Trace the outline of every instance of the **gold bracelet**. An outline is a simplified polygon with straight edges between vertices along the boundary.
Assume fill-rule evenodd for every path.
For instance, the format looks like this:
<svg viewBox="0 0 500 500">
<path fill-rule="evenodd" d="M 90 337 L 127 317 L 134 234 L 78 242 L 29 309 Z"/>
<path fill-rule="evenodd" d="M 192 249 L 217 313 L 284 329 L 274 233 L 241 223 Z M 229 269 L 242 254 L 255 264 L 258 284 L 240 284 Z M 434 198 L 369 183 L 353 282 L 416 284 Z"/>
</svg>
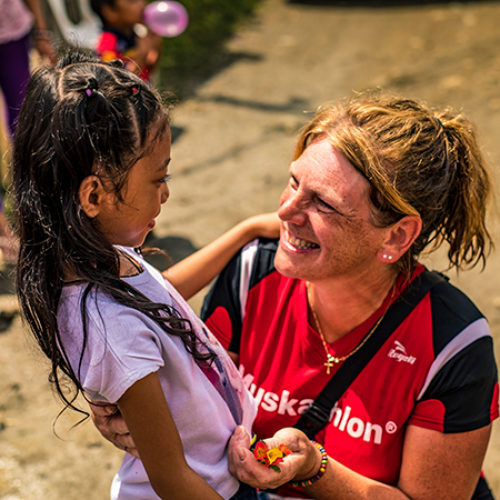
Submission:
<svg viewBox="0 0 500 500">
<path fill-rule="evenodd" d="M 293 481 L 292 484 L 293 487 L 299 487 L 304 488 L 311 485 L 322 477 L 325 473 L 328 462 L 328 455 L 323 446 L 319 443 L 313 440 L 310 441 L 320 450 L 321 454 L 321 461 L 319 470 L 317 474 L 311 478 L 299 481 Z"/>
</svg>

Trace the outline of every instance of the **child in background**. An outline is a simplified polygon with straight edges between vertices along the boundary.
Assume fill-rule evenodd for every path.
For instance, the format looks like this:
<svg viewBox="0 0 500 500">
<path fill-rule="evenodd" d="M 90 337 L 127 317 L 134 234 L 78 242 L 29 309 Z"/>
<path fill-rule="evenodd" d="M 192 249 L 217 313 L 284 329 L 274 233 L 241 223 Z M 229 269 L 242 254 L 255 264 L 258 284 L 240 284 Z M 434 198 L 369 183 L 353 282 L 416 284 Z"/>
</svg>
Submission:
<svg viewBox="0 0 500 500">
<path fill-rule="evenodd" d="M 229 475 L 226 444 L 239 424 L 250 431 L 256 408 L 228 355 L 169 282 L 134 250 L 142 244 L 170 193 L 166 183 L 170 158 L 170 130 L 167 115 L 156 92 L 117 62 L 108 64 L 78 52 L 67 55 L 55 68 L 39 68 L 32 77 L 20 115 L 13 159 L 13 192 L 20 246 L 17 274 L 17 293 L 27 322 L 41 349 L 51 361 L 51 381 L 67 407 L 80 411 L 73 404 L 79 393 L 92 400 L 117 404 L 136 444 L 140 459 L 126 452 L 120 469 L 112 482 L 111 499 L 254 499 L 257 492 Z M 215 253 L 234 252 L 241 244 L 255 236 L 243 224 Z M 68 379 L 75 391 L 62 390 Z"/>
<path fill-rule="evenodd" d="M 97 41 L 96 48 L 97 53 L 103 61 L 108 62 L 117 59 L 124 61 L 126 68 L 132 71 L 145 81 L 149 81 L 152 73 L 158 62 L 161 51 L 161 37 L 150 31 L 143 36 L 137 36 L 134 29 L 136 25 L 143 22 L 143 16 L 146 3 L 145 0 L 91 0 L 91 7 L 101 20 L 103 30 Z"/>
</svg>

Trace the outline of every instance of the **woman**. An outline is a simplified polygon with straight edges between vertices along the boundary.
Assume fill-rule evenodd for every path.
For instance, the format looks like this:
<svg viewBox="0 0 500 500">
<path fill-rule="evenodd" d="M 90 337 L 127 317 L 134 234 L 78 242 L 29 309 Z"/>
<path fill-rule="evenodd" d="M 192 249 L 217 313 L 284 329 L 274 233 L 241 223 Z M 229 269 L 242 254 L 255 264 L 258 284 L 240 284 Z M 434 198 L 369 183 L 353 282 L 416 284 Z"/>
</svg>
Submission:
<svg viewBox="0 0 500 500">
<path fill-rule="evenodd" d="M 489 181 L 469 123 L 447 112 L 435 114 L 411 100 L 378 98 L 354 101 L 343 107 L 330 106 L 319 112 L 302 132 L 290 170 L 290 181 L 280 200 L 281 238 L 276 250 L 270 241 L 244 250 L 221 275 L 203 309 L 207 325 L 229 350 L 238 353 L 240 367 L 260 405 L 255 430 L 262 438 L 295 423 L 299 415 L 337 370 L 378 327 L 378 322 L 401 291 L 425 269 L 416 261 L 421 252 L 447 241 L 450 266 L 458 268 L 485 261 L 490 238 L 484 224 Z M 468 299 L 449 285 L 438 291 L 432 290 L 393 333 L 339 400 L 326 427 L 316 435 L 330 456 L 324 475 L 306 488 L 306 495 L 316 498 L 470 498 L 477 483 L 490 432 L 491 419 L 497 417 L 496 370 L 487 322 Z M 262 486 L 253 476 L 254 468 L 240 470 L 239 479 Z M 268 470 L 273 488 L 281 478 Z M 256 465 L 249 453 L 243 464 Z M 293 488 L 286 488 L 281 494 L 294 495 Z M 315 459 L 318 472 L 320 455 L 316 449 Z M 285 440 L 292 449 L 297 445 Z"/>
<path fill-rule="evenodd" d="M 264 488 L 279 488 L 278 495 L 334 499 L 385 498 L 453 499 L 492 498 L 483 478 L 478 482 L 493 420 L 498 416 L 497 376 L 490 333 L 486 320 L 467 297 L 444 281 L 425 294 L 362 369 L 336 403 L 325 426 L 314 436 L 325 451 L 292 427 L 330 379 L 376 334 L 385 316 L 392 316 L 391 303 L 428 272 L 418 262 L 419 255 L 447 243 L 450 267 L 461 268 L 485 262 L 491 240 L 484 222 L 490 183 L 469 122 L 449 112 L 436 113 L 411 100 L 379 97 L 358 99 L 343 106 L 331 106 L 321 109 L 300 135 L 290 173 L 290 180 L 282 195 L 280 208 L 281 236 L 279 243 L 264 240 L 247 245 L 227 266 L 207 298 L 202 314 L 211 330 L 238 361 L 241 371 L 260 407 L 254 428 L 259 437 L 275 436 L 268 443 L 284 443 L 303 460 L 281 463 L 281 474 L 260 465 L 248 449 L 249 440 L 245 433 L 234 434 L 230 447 L 234 472 L 241 481 Z M 286 484 L 293 479 L 300 487 Z"/>
</svg>

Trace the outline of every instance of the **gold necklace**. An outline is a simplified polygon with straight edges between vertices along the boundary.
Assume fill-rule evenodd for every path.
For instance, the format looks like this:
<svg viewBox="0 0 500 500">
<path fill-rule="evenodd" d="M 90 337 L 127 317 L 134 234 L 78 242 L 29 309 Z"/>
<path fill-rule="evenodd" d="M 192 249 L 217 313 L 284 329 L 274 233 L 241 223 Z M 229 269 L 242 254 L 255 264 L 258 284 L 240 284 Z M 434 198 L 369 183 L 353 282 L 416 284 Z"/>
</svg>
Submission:
<svg viewBox="0 0 500 500">
<path fill-rule="evenodd" d="M 325 352 L 327 360 L 324 364 L 328 376 L 330 374 L 330 370 L 335 364 L 339 364 L 355 354 L 368 340 L 374 333 L 385 316 L 391 304 L 394 292 L 394 287 L 391 288 L 391 296 L 387 307 L 383 313 L 373 326 L 360 342 L 352 351 L 345 355 L 340 357 L 333 356 L 329 351 L 329 348 L 323 333 L 316 313 L 313 307 L 310 292 L 310 283 L 306 281 L 306 294 L 310 309 L 312 313 L 316 328 L 320 336 Z"/>
</svg>

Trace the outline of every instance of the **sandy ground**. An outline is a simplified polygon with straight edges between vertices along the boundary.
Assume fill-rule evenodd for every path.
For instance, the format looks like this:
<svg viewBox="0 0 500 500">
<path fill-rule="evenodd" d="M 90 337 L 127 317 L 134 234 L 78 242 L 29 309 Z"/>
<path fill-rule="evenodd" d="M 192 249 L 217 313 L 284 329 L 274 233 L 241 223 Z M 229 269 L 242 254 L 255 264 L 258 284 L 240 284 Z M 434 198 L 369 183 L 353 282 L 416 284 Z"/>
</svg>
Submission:
<svg viewBox="0 0 500 500">
<path fill-rule="evenodd" d="M 500 112 L 499 2 L 428 3 L 424 2 L 320 2 L 294 3 L 281 0 L 266 0 L 253 21 L 243 28 L 229 44 L 232 62 L 198 88 L 196 94 L 173 110 L 173 122 L 177 136 L 173 146 L 171 197 L 154 229 L 158 244 L 168 249 L 174 258 L 204 244 L 245 216 L 275 209 L 284 184 L 296 132 L 319 104 L 340 99 L 362 90 L 378 88 L 425 100 L 433 106 L 449 105 L 462 110 L 476 122 L 480 140 L 498 183 Z M 0 498 L 5 500 L 32 499 L 56 500 L 107 499 L 110 481 L 120 462 L 121 454 L 103 441 L 88 421 L 70 431 L 76 416 L 62 417 L 56 428 L 60 438 L 54 435 L 52 424 L 60 406 L 48 389 L 46 364 L 32 346 L 18 317 L 9 322 L 9 295 L 2 296 L 0 320 L 6 322 L 0 335 Z M 498 252 L 492 254 L 484 272 L 470 271 L 451 278 L 469 294 L 489 318 L 500 358 L 500 292 L 498 283 L 500 260 Z M 496 423 L 484 467 L 495 493 L 500 499 L 500 433 Z M 426 261 L 431 267 L 442 269 L 444 260 L 437 254 Z M 490 226 L 498 241 L 499 230 L 493 208 L 490 214 Z M 200 308 L 203 292 L 191 302 L 195 309 Z M 10 285 L 4 270 L 4 286 Z"/>
</svg>

